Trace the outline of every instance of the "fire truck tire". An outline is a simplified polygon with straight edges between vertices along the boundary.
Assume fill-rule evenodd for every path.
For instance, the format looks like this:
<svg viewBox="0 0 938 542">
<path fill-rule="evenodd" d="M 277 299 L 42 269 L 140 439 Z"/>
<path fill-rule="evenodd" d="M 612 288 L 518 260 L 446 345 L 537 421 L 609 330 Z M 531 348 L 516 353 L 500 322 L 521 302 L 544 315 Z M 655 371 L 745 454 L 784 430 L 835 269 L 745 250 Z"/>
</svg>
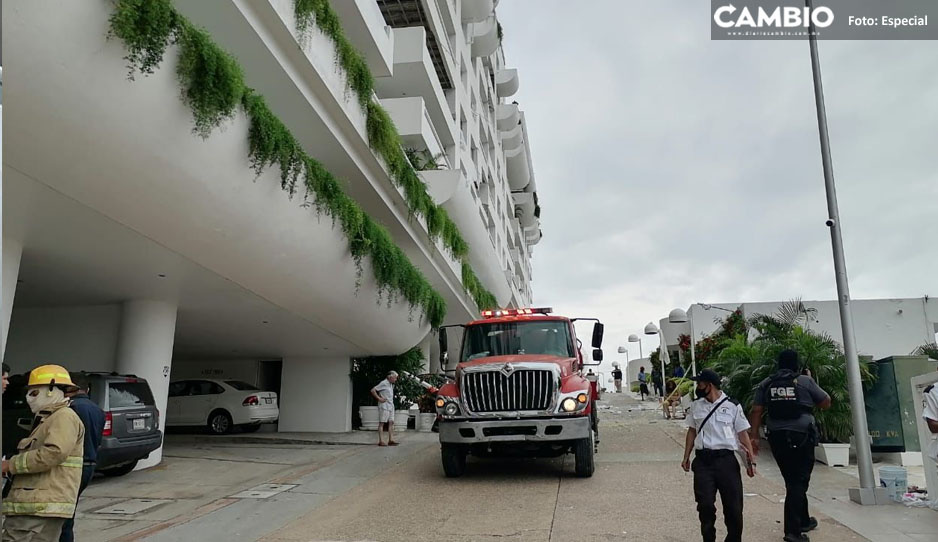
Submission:
<svg viewBox="0 0 938 542">
<path fill-rule="evenodd" d="M 467 451 L 463 447 L 456 445 L 451 445 L 443 444 L 441 448 L 442 463 L 445 475 L 450 478 L 454 478 L 462 476 L 466 470 Z"/>
<path fill-rule="evenodd" d="M 576 440 L 574 445 L 575 465 L 575 472 L 576 476 L 584 478 L 592 476 L 595 470 L 594 457 L 594 446 L 593 437 Z"/>
</svg>

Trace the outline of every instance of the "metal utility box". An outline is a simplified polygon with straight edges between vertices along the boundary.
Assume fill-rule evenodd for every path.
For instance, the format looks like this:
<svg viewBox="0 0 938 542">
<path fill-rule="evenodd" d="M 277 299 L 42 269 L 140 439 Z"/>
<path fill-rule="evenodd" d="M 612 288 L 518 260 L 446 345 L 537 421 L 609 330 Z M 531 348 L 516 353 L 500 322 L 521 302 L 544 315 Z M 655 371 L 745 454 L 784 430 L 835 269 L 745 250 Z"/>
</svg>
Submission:
<svg viewBox="0 0 938 542">
<path fill-rule="evenodd" d="M 877 378 L 875 385 L 864 394 L 872 452 L 912 452 L 921 451 L 916 423 L 915 410 L 912 390 L 908 383 L 912 377 L 935 371 L 938 363 L 923 356 L 892 356 L 877 361 L 870 366 Z"/>
</svg>

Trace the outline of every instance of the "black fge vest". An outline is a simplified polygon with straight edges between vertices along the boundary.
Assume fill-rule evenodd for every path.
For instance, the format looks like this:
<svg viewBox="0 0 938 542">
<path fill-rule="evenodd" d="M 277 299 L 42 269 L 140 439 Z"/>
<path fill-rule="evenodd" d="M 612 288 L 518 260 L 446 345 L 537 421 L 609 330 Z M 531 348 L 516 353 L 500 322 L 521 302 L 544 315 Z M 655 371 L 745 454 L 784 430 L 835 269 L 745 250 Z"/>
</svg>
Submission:
<svg viewBox="0 0 938 542">
<path fill-rule="evenodd" d="M 765 401 L 769 417 L 774 419 L 785 420 L 798 419 L 803 413 L 809 413 L 813 410 L 799 401 L 799 391 L 804 391 L 798 389 L 797 376 L 777 374 L 773 376 L 766 386 Z"/>
</svg>

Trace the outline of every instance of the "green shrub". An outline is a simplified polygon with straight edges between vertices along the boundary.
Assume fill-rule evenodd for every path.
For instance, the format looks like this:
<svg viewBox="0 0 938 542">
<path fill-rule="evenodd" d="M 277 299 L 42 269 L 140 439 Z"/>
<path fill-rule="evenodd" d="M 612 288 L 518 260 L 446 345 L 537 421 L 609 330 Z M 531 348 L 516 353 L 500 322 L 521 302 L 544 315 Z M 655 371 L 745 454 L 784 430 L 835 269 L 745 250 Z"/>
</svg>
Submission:
<svg viewBox="0 0 938 542">
<path fill-rule="evenodd" d="M 124 57 L 128 64 L 129 73 L 128 77 L 132 80 L 136 71 L 151 75 L 161 62 L 166 49 L 176 38 L 178 27 L 178 17 L 170 0 L 120 0 L 116 5 L 109 20 L 110 26 L 109 37 L 115 36 L 121 39 L 129 53 Z"/>
<path fill-rule="evenodd" d="M 184 100 L 193 112 L 195 125 L 194 131 L 204 139 L 224 121 L 233 117 L 245 91 L 242 71 L 235 59 L 216 45 L 205 31 L 195 27 L 183 20 L 180 24 L 179 40 L 180 50 L 177 74 L 184 89 L 183 94 Z"/>
</svg>

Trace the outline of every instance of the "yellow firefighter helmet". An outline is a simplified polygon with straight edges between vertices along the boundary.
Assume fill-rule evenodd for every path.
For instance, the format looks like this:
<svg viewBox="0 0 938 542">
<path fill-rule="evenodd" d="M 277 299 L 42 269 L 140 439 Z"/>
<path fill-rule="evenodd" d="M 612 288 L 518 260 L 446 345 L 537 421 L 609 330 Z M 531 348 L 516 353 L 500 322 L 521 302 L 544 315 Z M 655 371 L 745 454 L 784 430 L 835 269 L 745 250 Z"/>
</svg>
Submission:
<svg viewBox="0 0 938 542">
<path fill-rule="evenodd" d="M 70 387 L 76 387 L 72 381 L 69 373 L 64 367 L 57 365 L 50 364 L 37 367 L 30 372 L 27 386 L 56 385 Z"/>
</svg>

